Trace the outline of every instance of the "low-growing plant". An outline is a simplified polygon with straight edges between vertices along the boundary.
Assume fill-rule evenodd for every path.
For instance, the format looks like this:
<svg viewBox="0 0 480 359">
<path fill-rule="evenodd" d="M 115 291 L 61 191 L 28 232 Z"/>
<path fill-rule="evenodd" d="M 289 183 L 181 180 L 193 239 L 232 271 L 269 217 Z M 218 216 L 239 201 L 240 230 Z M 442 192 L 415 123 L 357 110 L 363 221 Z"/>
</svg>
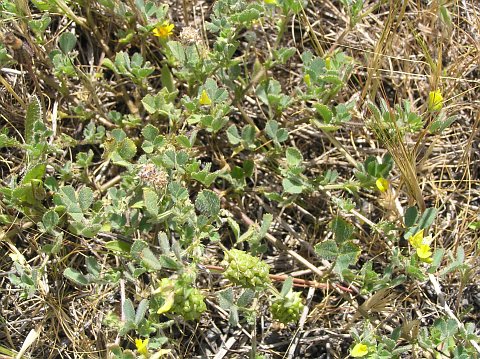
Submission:
<svg viewBox="0 0 480 359">
<path fill-rule="evenodd" d="M 459 293 L 455 314 L 438 283 L 455 272 L 462 288 L 473 281 L 472 258 L 462 244 L 449 249 L 439 222 L 440 207 L 420 179 L 419 157 L 427 139 L 436 138 L 456 120 L 447 114 L 440 89 L 429 92 L 423 108 L 412 101 L 365 100 L 349 95 L 359 61 L 338 46 L 324 52 L 307 17 L 308 2 L 293 0 L 256 1 L 216 0 L 202 28 L 188 24 L 189 14 L 185 7 L 181 26 L 171 17 L 176 8 L 150 1 L 105 0 L 85 2 L 39 1 L 28 3 L 7 0 L 0 4 L 2 22 L 14 24 L 25 33 L 15 32 L 16 45 L 2 39 L 0 66 L 32 65 L 16 55 L 25 47 L 41 55 L 35 62 L 33 94 L 21 98 L 2 76 L 0 80 L 18 108 L 1 116 L 9 121 L 0 134 L 1 155 L 13 158 L 2 169 L 0 221 L 5 228 L 0 235 L 9 252 L 8 289 L 19 290 L 18 302 L 41 298 L 63 318 L 63 298 L 83 299 L 100 313 L 98 326 L 108 334 L 103 348 L 95 348 L 85 327 L 77 332 L 65 329 L 80 317 L 71 315 L 62 331 L 79 355 L 79 341 L 88 342 L 81 351 L 102 350 L 111 358 L 191 357 L 184 337 L 193 335 L 195 326 L 211 329 L 221 322 L 224 327 L 252 333 L 249 357 L 267 357 L 267 349 L 257 345 L 259 324 L 292 332 L 316 322 L 315 311 L 322 306 L 333 312 L 347 304 L 341 336 L 348 337 L 337 357 L 393 358 L 430 356 L 473 359 L 479 352 L 479 335 L 470 315 L 473 308 L 461 309 Z M 354 155 L 340 138 L 360 116 L 370 142 L 379 141 L 382 155 L 373 155 L 356 146 Z M 348 23 L 340 38 L 345 38 L 369 13 L 362 1 L 341 1 Z M 291 23 L 293 36 L 298 25 L 312 32 L 312 45 L 284 46 Z M 308 270 L 297 274 L 278 263 L 285 253 Z M 318 166 L 317 160 L 332 151 L 341 158 Z M 305 287 L 317 288 L 318 298 L 307 294 Z M 291 72 L 297 80 L 288 82 L 282 74 Z M 333 295 L 339 303 L 325 305 Z M 437 310 L 424 308 L 438 301 Z M 110 30 L 102 28 L 108 16 Z M 434 293 L 422 288 L 433 285 Z M 449 18 L 443 3 L 443 18 Z"/>
</svg>

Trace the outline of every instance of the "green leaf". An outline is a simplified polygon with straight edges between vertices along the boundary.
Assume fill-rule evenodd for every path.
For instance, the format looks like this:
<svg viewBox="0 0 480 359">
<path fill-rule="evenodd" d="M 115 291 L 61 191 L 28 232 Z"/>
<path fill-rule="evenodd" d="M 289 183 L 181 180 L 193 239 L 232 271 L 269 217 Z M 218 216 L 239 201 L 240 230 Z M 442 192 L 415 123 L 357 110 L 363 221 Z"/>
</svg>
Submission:
<svg viewBox="0 0 480 359">
<path fill-rule="evenodd" d="M 254 169 L 255 165 L 254 161 L 250 160 L 244 160 L 243 163 L 243 169 L 245 177 L 251 177 L 253 174 Z"/>
<path fill-rule="evenodd" d="M 149 307 L 149 300 L 145 299 L 143 299 L 139 304 L 137 308 L 134 322 L 136 326 L 139 326 L 141 322 L 144 318 L 147 311 Z"/>
<path fill-rule="evenodd" d="M 228 289 L 218 292 L 217 294 L 219 302 L 219 306 L 223 309 L 229 311 L 227 310 L 231 310 L 231 308 L 235 306 L 234 301 L 234 297 L 232 288 L 228 288 Z"/>
<path fill-rule="evenodd" d="M 203 214 L 210 216 L 215 216 L 219 214 L 220 210 L 220 200 L 217 195 L 213 191 L 207 190 L 203 190 L 197 197 L 195 203 L 195 207 Z"/>
<path fill-rule="evenodd" d="M 163 253 L 167 254 L 171 252 L 171 250 L 168 238 L 166 233 L 164 232 L 159 232 L 157 237 L 160 248 Z"/>
<path fill-rule="evenodd" d="M 430 265 L 430 266 L 427 271 L 429 273 L 434 274 L 437 270 L 441 264 L 441 262 L 445 253 L 445 249 L 443 248 L 437 248 L 433 254 L 432 258 L 432 262 Z"/>
<path fill-rule="evenodd" d="M 74 49 L 77 40 L 75 35 L 72 33 L 67 31 L 67 32 L 62 33 L 59 40 L 59 46 L 63 53 L 67 54 Z"/>
<path fill-rule="evenodd" d="M 169 193 L 172 195 L 172 200 L 175 202 L 179 202 L 184 200 L 188 198 L 189 195 L 187 189 L 183 187 L 179 183 L 175 182 L 171 182 L 168 186 Z"/>
<path fill-rule="evenodd" d="M 110 59 L 106 58 L 102 60 L 102 66 L 104 66 L 108 69 L 116 73 L 118 73 L 118 70 L 115 65 Z"/>
<path fill-rule="evenodd" d="M 303 7 L 302 4 L 303 3 L 299 0 L 284 0 L 283 6 L 285 10 L 289 10 L 293 12 L 295 14 L 299 14 Z"/>
<path fill-rule="evenodd" d="M 134 322 L 135 320 L 135 310 L 132 301 L 128 298 L 127 298 L 124 303 L 123 306 L 123 312 L 125 316 L 126 321 Z"/>
<path fill-rule="evenodd" d="M 229 120 L 227 116 L 222 116 L 224 117 L 215 117 L 209 126 L 213 133 L 217 133 L 219 131 L 227 124 Z"/>
<path fill-rule="evenodd" d="M 46 231 L 52 231 L 57 225 L 59 221 L 59 217 L 55 210 L 50 210 L 46 212 L 45 212 L 42 217 L 42 222 L 44 227 Z"/>
<path fill-rule="evenodd" d="M 418 223 L 418 229 L 423 229 L 429 227 L 434 221 L 437 214 L 437 209 L 432 207 L 425 210 L 425 211 L 420 218 L 419 222 Z"/>
<path fill-rule="evenodd" d="M 163 65 L 161 69 L 161 82 L 163 87 L 167 88 L 169 92 L 173 92 L 176 90 L 173 77 L 168 65 Z"/>
<path fill-rule="evenodd" d="M 34 166 L 28 170 L 21 182 L 23 184 L 25 184 L 29 183 L 33 180 L 41 180 L 43 177 L 46 171 L 46 165 L 45 163 L 41 163 Z"/>
<path fill-rule="evenodd" d="M 334 269 L 335 273 L 336 273 L 343 279 L 346 270 L 348 270 L 349 266 L 353 265 L 357 262 L 360 251 L 359 247 L 352 242 L 348 241 L 342 245 L 339 249 L 340 253 L 336 259 Z"/>
<path fill-rule="evenodd" d="M 465 260 L 465 251 L 462 245 L 457 248 L 457 251 L 456 262 L 460 264 L 463 264 Z"/>
<path fill-rule="evenodd" d="M 278 122 L 274 120 L 270 120 L 266 122 L 265 132 L 270 138 L 279 143 L 284 142 L 288 137 L 288 131 L 282 128 L 280 128 Z"/>
<path fill-rule="evenodd" d="M 284 297 L 292 290 L 293 286 L 293 279 L 292 277 L 288 277 L 284 282 L 282 286 L 282 289 L 280 294 L 283 298 Z"/>
<path fill-rule="evenodd" d="M 320 243 L 319 243 L 314 247 L 315 251 L 319 257 L 329 260 L 333 260 L 337 258 L 339 251 L 337 243 L 333 240 L 327 240 Z"/>
<path fill-rule="evenodd" d="M 279 63 L 284 64 L 296 53 L 297 49 L 296 47 L 291 47 L 287 48 L 283 47 L 279 49 L 274 51 L 274 57 Z"/>
<path fill-rule="evenodd" d="M 145 139 L 153 142 L 158 135 L 159 133 L 159 129 L 154 126 L 150 124 L 147 124 L 142 130 L 142 134 Z"/>
<path fill-rule="evenodd" d="M 285 192 L 292 194 L 298 194 L 302 193 L 304 187 L 302 182 L 297 178 L 284 178 L 282 181 L 282 185 L 284 189 Z"/>
<path fill-rule="evenodd" d="M 124 241 L 120 240 L 113 240 L 104 244 L 104 247 L 109 250 L 117 252 L 130 253 L 131 248 L 130 244 Z"/>
<path fill-rule="evenodd" d="M 260 238 L 264 238 L 267 233 L 273 220 L 273 215 L 269 213 L 265 214 L 264 214 L 262 218 L 262 223 L 258 234 Z"/>
<path fill-rule="evenodd" d="M 79 190 L 78 195 L 78 202 L 83 213 L 85 213 L 90 207 L 93 202 L 93 191 L 88 187 L 83 187 Z"/>
<path fill-rule="evenodd" d="M 33 143 L 34 132 L 35 122 L 43 122 L 42 113 L 41 103 L 38 97 L 35 94 L 31 99 L 31 100 L 27 108 L 25 122 L 25 140 L 28 145 Z"/>
<path fill-rule="evenodd" d="M 154 146 L 151 141 L 145 140 L 144 140 L 141 146 L 142 150 L 146 153 L 153 153 L 155 147 Z"/>
<path fill-rule="evenodd" d="M 151 250 L 150 248 L 146 247 L 141 252 L 140 258 L 147 269 L 157 271 L 162 269 L 162 266 L 159 260 L 156 256 Z"/>
<path fill-rule="evenodd" d="M 62 203 L 66 206 L 68 214 L 72 216 L 76 220 L 83 220 L 83 212 L 77 200 L 76 195 L 75 189 L 69 185 L 70 186 L 65 186 L 61 188 L 59 193 Z"/>
<path fill-rule="evenodd" d="M 143 195 L 145 206 L 146 209 L 149 214 L 153 216 L 157 216 L 159 212 L 159 198 L 156 192 L 150 188 L 144 188 L 143 191 Z"/>
<path fill-rule="evenodd" d="M 180 42 L 172 41 L 168 41 L 167 45 L 172 53 L 176 60 L 182 64 L 184 64 L 186 61 L 185 51 L 183 46 Z"/>
<path fill-rule="evenodd" d="M 87 271 L 95 278 L 100 278 L 101 268 L 97 261 L 95 257 L 89 256 L 85 259 L 85 260 Z"/>
<path fill-rule="evenodd" d="M 148 113 L 152 114 L 156 113 L 158 108 L 158 104 L 156 102 L 156 97 L 152 96 L 151 94 L 147 94 L 141 101 L 145 109 Z"/>
<path fill-rule="evenodd" d="M 480 221 L 474 221 L 469 224 L 468 228 L 475 231 L 480 229 Z"/>
<path fill-rule="evenodd" d="M 237 327 L 239 324 L 239 317 L 238 310 L 237 306 L 235 306 L 230 309 L 229 321 L 228 322 L 231 328 L 232 327 Z"/>
<path fill-rule="evenodd" d="M 232 218 L 231 217 L 227 217 L 227 222 L 232 230 L 235 236 L 235 237 L 237 241 L 240 235 L 240 227 L 236 221 Z"/>
<path fill-rule="evenodd" d="M 131 65 L 132 69 L 136 68 L 137 69 L 141 68 L 142 65 L 144 61 L 143 57 L 140 53 L 136 52 L 131 57 Z"/>
<path fill-rule="evenodd" d="M 80 220 L 75 219 L 75 222 L 70 223 L 70 229 L 74 234 L 88 238 L 93 238 L 98 232 L 102 228 L 101 224 L 94 224 L 84 219 Z"/>
<path fill-rule="evenodd" d="M 69 267 L 67 267 L 64 271 L 63 275 L 68 279 L 69 279 L 77 284 L 82 285 L 86 285 L 90 284 L 90 282 L 87 277 L 77 270 Z"/>
<path fill-rule="evenodd" d="M 125 138 L 118 144 L 117 151 L 121 158 L 127 161 L 131 160 L 135 155 L 137 150 L 134 141 L 129 138 Z"/>
<path fill-rule="evenodd" d="M 162 267 L 163 268 L 173 270 L 179 270 L 182 268 L 182 264 L 180 264 L 174 259 L 166 255 L 161 255 L 159 258 L 159 262 Z"/>
<path fill-rule="evenodd" d="M 243 291 L 243 292 L 239 297 L 237 301 L 237 305 L 240 307 L 247 307 L 252 302 L 256 295 L 256 292 L 253 290 L 248 288 Z"/>
<path fill-rule="evenodd" d="M 12 147 L 21 148 L 22 146 L 22 144 L 17 140 L 13 138 L 9 137 L 8 137 L 6 133 L 0 133 L 0 148 L 8 147 Z"/>
<path fill-rule="evenodd" d="M 37 37 L 41 37 L 51 22 L 51 17 L 46 14 L 43 14 L 41 19 L 28 21 L 28 24 Z"/>
<path fill-rule="evenodd" d="M 324 122 L 324 123 L 329 124 L 332 122 L 333 114 L 329 107 L 323 104 L 318 103 L 314 105 L 317 114 L 321 116 Z"/>
<path fill-rule="evenodd" d="M 189 139 L 187 136 L 183 135 L 178 135 L 175 140 L 181 146 L 185 148 L 192 148 L 192 144 L 191 144 Z"/>
<path fill-rule="evenodd" d="M 205 168 L 200 171 L 194 172 L 191 175 L 192 179 L 194 179 L 198 181 L 204 185 L 204 186 L 209 187 L 215 180 L 218 176 L 218 172 L 211 173 L 209 172 L 210 168 L 210 164 L 208 162 L 205 167 Z"/>
<path fill-rule="evenodd" d="M 429 129 L 430 133 L 440 134 L 438 133 L 440 133 L 448 127 L 454 122 L 456 121 L 456 117 L 455 116 L 451 116 L 446 119 L 442 117 L 436 120 L 430 125 Z"/>
<path fill-rule="evenodd" d="M 175 150 L 167 150 L 164 154 L 162 158 L 163 164 L 164 164 L 166 168 L 171 168 L 180 167 L 186 164 L 189 157 L 187 152 L 183 151 L 184 150 L 176 152 Z"/>
<path fill-rule="evenodd" d="M 446 321 L 442 319 L 437 319 L 437 320 L 434 325 L 434 327 L 440 330 L 441 335 L 440 339 L 445 340 L 449 338 L 454 336 L 458 331 L 458 326 L 455 320 L 450 318 Z"/>
<path fill-rule="evenodd" d="M 140 257 L 141 255 L 142 250 L 148 247 L 148 243 L 143 240 L 135 240 L 132 245 L 131 248 L 130 253 L 134 258 L 142 260 L 141 259 Z"/>
<path fill-rule="evenodd" d="M 340 244 L 340 243 L 344 242 L 349 239 L 350 239 L 353 233 L 354 227 L 349 223 L 342 218 L 337 216 L 332 221 L 330 225 L 332 230 L 334 233 L 336 242 Z"/>
<path fill-rule="evenodd" d="M 255 128 L 249 124 L 242 129 L 242 139 L 246 144 L 251 145 L 254 143 L 255 137 Z"/>
<path fill-rule="evenodd" d="M 287 163 L 289 167 L 294 167 L 300 165 L 303 160 L 303 157 L 301 153 L 297 148 L 293 147 L 290 147 L 286 149 L 286 155 Z"/>
<path fill-rule="evenodd" d="M 418 217 L 418 211 L 416 207 L 415 206 L 411 206 L 413 207 L 409 207 L 405 212 L 404 217 L 405 226 L 408 228 L 412 227 L 415 223 Z"/>
</svg>

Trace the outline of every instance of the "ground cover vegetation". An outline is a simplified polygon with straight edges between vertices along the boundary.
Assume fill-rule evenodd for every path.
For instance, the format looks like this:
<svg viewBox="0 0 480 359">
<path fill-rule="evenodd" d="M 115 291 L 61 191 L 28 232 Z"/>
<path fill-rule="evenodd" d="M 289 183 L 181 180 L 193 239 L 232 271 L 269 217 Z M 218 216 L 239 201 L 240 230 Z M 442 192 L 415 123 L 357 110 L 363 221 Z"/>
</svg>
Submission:
<svg viewBox="0 0 480 359">
<path fill-rule="evenodd" d="M 6 0 L 0 2 L 0 249 L 0 358 L 475 358 L 479 356 L 480 303 L 479 276 L 479 122 L 480 6 L 476 0 L 323 0 L 218 0 L 214 1 L 82 0 Z"/>
</svg>

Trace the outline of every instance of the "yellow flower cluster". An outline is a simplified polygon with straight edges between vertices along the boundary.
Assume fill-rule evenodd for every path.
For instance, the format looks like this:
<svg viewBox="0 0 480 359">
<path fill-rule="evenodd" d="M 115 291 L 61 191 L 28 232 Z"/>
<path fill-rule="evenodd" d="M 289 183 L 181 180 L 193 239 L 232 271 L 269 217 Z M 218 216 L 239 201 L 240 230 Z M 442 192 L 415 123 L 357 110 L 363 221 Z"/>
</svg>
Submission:
<svg viewBox="0 0 480 359">
<path fill-rule="evenodd" d="M 420 260 L 427 263 L 432 263 L 432 251 L 430 245 L 432 240 L 430 236 L 424 238 L 424 230 L 422 229 L 414 235 L 409 238 L 409 242 L 412 246 L 412 247 L 416 249 L 416 253 Z"/>
</svg>

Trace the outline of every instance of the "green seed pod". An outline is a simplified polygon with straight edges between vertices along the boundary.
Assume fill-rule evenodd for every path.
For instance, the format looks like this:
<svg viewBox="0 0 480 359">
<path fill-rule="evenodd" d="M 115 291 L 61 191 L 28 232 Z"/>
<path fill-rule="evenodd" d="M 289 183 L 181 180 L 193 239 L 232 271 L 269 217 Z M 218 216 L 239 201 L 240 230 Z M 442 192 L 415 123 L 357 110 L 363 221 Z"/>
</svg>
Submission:
<svg viewBox="0 0 480 359">
<path fill-rule="evenodd" d="M 273 318 L 285 324 L 293 322 L 296 322 L 299 318 L 303 310 L 304 306 L 300 297 L 301 293 L 297 292 L 290 291 L 286 296 L 278 298 L 279 299 L 275 300 L 271 307 L 271 311 Z"/>
<path fill-rule="evenodd" d="M 192 278 L 187 278 L 187 276 L 181 276 L 179 279 L 175 280 L 167 278 L 162 279 L 159 286 L 154 292 L 160 295 L 167 304 L 161 307 L 158 312 L 159 314 L 168 312 L 181 315 L 186 320 L 195 320 L 199 318 L 202 313 L 206 310 L 206 306 L 204 302 L 204 295 L 197 289 L 192 287 Z M 168 302 L 172 295 L 173 297 L 173 301 Z"/>
<path fill-rule="evenodd" d="M 257 289 L 262 289 L 270 284 L 269 273 L 269 266 L 258 258 L 254 257 L 243 251 L 234 249 L 225 252 L 225 258 L 223 264 L 226 268 L 224 276 L 232 282 L 246 288 Z"/>
</svg>

